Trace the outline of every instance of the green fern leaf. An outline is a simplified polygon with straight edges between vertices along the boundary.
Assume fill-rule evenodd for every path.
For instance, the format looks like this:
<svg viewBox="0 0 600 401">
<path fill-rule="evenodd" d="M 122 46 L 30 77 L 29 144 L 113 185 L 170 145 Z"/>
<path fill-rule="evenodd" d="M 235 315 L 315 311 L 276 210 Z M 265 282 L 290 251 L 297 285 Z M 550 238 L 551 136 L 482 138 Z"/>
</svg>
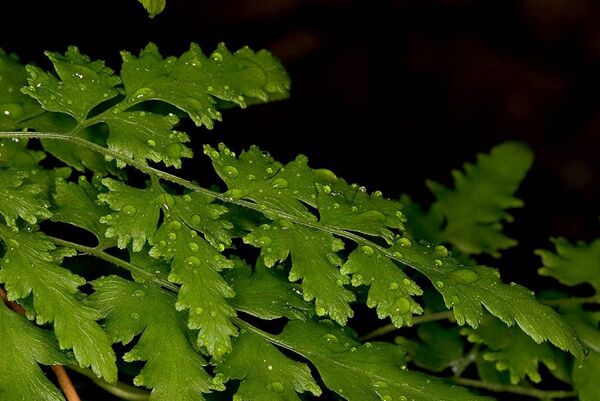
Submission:
<svg viewBox="0 0 600 401">
<path fill-rule="evenodd" d="M 304 320 L 308 312 L 312 310 L 312 306 L 302 299 L 300 287 L 289 283 L 281 273 L 277 271 L 277 267 L 269 269 L 259 260 L 254 270 L 240 259 L 234 259 L 234 268 L 223 273 L 235 293 L 235 297 L 229 301 L 235 309 L 266 320 L 271 320 L 284 317 L 297 320 Z"/>
<path fill-rule="evenodd" d="M 488 253 L 498 257 L 499 251 L 516 245 L 516 241 L 505 236 L 501 231 L 503 221 L 511 221 L 512 217 L 504 210 L 508 208 L 521 207 L 522 201 L 512 197 L 533 161 L 532 153 L 521 143 L 507 142 L 493 148 L 489 154 L 479 154 L 477 165 L 465 164 L 465 173 L 456 170 L 452 172 L 457 189 L 450 189 L 434 181 L 428 181 L 427 185 L 438 199 L 431 207 L 445 215 L 446 225 L 436 242 L 447 241 L 463 252 L 470 254 Z"/>
<path fill-rule="evenodd" d="M 0 211 L 7 225 L 16 230 L 17 228 L 17 218 L 21 218 L 30 224 L 35 224 L 40 219 L 44 220 L 51 216 L 51 214 L 48 209 L 49 204 L 35 196 L 44 191 L 39 185 L 33 184 L 25 184 L 25 179 L 29 177 L 29 172 L 7 169 L 2 169 L 0 172 L 0 191 L 3 201 L 0 205 Z"/>
<path fill-rule="evenodd" d="M 216 99 L 246 107 L 245 97 L 267 101 L 271 93 L 287 93 L 290 84 L 287 75 L 279 63 L 269 52 L 262 50 L 256 53 L 245 47 L 231 54 L 223 43 L 207 58 L 196 44 L 192 44 L 189 51 L 178 58 L 170 57 L 164 60 L 155 44 L 150 44 L 136 57 L 126 52 L 122 52 L 123 60 L 122 77 L 127 96 L 124 103 L 135 103 L 141 100 L 162 100 L 173 105 L 186 112 L 197 125 L 203 124 L 209 128 L 213 128 L 213 120 L 221 120 L 221 115 L 215 107 Z"/>
<path fill-rule="evenodd" d="M 64 401 L 64 397 L 48 379 L 37 364 L 50 365 L 60 364 L 64 365 L 71 363 L 71 359 L 60 351 L 55 339 L 48 332 L 36 327 L 24 318 L 10 311 L 0 301 L 0 355 L 0 398 L 4 401 Z"/>
<path fill-rule="evenodd" d="M 242 331 L 235 343 L 233 351 L 224 358 L 223 362 L 218 365 L 216 369 L 217 374 L 222 375 L 226 381 L 234 379 L 241 380 L 240 385 L 234 397 L 235 400 L 254 401 L 301 401 L 296 393 L 309 392 L 317 396 L 321 394 L 321 390 L 311 375 L 310 368 L 304 363 L 293 361 L 282 354 L 273 346 L 260 337 L 250 332 Z"/>
<path fill-rule="evenodd" d="M 212 355 L 219 357 L 231 349 L 230 337 L 236 334 L 237 330 L 230 320 L 236 313 L 226 299 L 235 296 L 233 291 L 218 272 L 233 267 L 233 263 L 219 253 L 231 244 L 230 223 L 219 218 L 228 211 L 224 206 L 213 204 L 212 199 L 204 195 L 195 193 L 173 196 L 165 192 L 158 183 L 152 182 L 147 189 L 133 188 L 113 179 L 104 179 L 103 184 L 111 191 L 99 195 L 99 199 L 109 204 L 114 212 L 100 220 L 109 226 L 106 232 L 107 237 L 118 237 L 118 247 L 124 248 L 132 241 L 133 252 L 140 252 L 148 241 L 152 246 L 149 252 L 152 257 L 163 259 L 171 264 L 169 280 L 182 285 L 177 304 L 179 310 L 189 309 L 189 328 L 200 330 L 198 344 L 207 348 Z M 164 222 L 158 227 L 161 208 L 164 214 Z"/>
<path fill-rule="evenodd" d="M 413 341 L 403 337 L 396 337 L 394 342 L 406 347 L 411 360 L 418 366 L 434 372 L 440 372 L 449 367 L 453 367 L 460 360 L 463 355 L 464 345 L 457 327 L 447 327 L 435 322 L 421 324 L 417 328 L 417 335 L 421 341 Z"/>
<path fill-rule="evenodd" d="M 266 266 L 271 267 L 280 261 L 284 261 L 290 257 L 292 262 L 292 267 L 289 273 L 289 280 L 293 282 L 302 279 L 303 298 L 307 301 L 315 300 L 316 311 L 319 316 L 328 315 L 341 324 L 345 324 L 353 312 L 348 303 L 355 299 L 353 293 L 343 287 L 349 282 L 348 277 L 339 272 L 338 266 L 342 265 L 342 259 L 335 253 L 343 248 L 343 242 L 330 234 L 294 224 L 287 220 L 280 220 L 271 224 L 260 225 L 244 238 L 245 243 L 261 248 L 261 256 Z"/>
<path fill-rule="evenodd" d="M 28 96 L 23 95 L 20 91 L 21 87 L 25 84 L 27 74 L 24 67 L 19 62 L 18 57 L 12 54 L 8 54 L 0 48 L 0 77 L 2 77 L 0 91 L 0 130 L 3 131 L 15 130 L 21 128 L 21 122 L 25 121 L 43 112 L 35 100 Z"/>
<path fill-rule="evenodd" d="M 144 7 L 148 13 L 150 17 L 151 18 L 153 18 L 157 15 L 161 13 L 164 9 L 166 5 L 166 0 L 138 0 Z"/>
<path fill-rule="evenodd" d="M 134 188 L 116 180 L 107 178 L 101 181 L 110 191 L 98 195 L 99 200 L 109 205 L 114 212 L 101 218 L 99 222 L 109 226 L 105 233 L 108 238 L 117 238 L 119 248 L 126 248 L 131 241 L 133 252 L 139 252 L 156 231 L 160 215 L 160 208 L 165 201 L 173 200 L 158 188 L 158 184 L 153 182 L 145 189 Z"/>
<path fill-rule="evenodd" d="M 97 311 L 84 305 L 79 299 L 84 296 L 77 289 L 86 283 L 84 279 L 59 266 L 64 256 L 72 256 L 73 252 L 63 250 L 57 255 L 55 245 L 45 239 L 43 234 L 24 231 L 16 232 L 0 224 L 0 236 L 6 247 L 6 252 L 0 262 L 0 282 L 4 283 L 10 300 L 26 298 L 32 294 L 37 324 L 52 323 L 61 349 L 72 349 L 77 360 L 82 367 L 91 367 L 95 373 L 108 381 L 116 380 L 117 371 L 115 363 L 115 357 L 108 338 L 97 322 L 101 318 Z M 85 336 L 79 334 L 85 332 Z"/>
<path fill-rule="evenodd" d="M 138 386 L 144 386 L 152 389 L 150 401 L 181 401 L 204 400 L 202 393 L 207 393 L 214 389 L 221 390 L 224 386 L 218 381 L 213 381 L 204 368 L 206 363 L 193 347 L 192 333 L 186 326 L 184 315 L 175 310 L 175 297 L 155 287 L 131 282 L 115 276 L 108 276 L 96 280 L 92 283 L 96 291 L 88 300 L 90 304 L 102 314 L 105 327 L 114 342 L 120 342 L 127 346 L 138 336 L 135 346 L 123 356 L 126 362 L 145 361 L 144 366 L 133 382 Z"/>
<path fill-rule="evenodd" d="M 486 349 L 483 353 L 483 358 L 487 361 L 493 362 L 498 371 L 509 371 L 511 384 L 517 384 L 527 376 L 532 382 L 537 383 L 541 382 L 542 378 L 537 366 L 542 363 L 551 371 L 556 370 L 561 361 L 559 355 L 556 350 L 546 343 L 537 344 L 520 330 L 514 327 L 507 327 L 497 320 L 487 316 L 477 329 L 463 328 L 460 332 L 467 336 L 470 342 L 486 345 Z"/>
<path fill-rule="evenodd" d="M 589 244 L 581 242 L 574 244 L 569 243 L 565 238 L 554 238 L 552 240 L 556 249 L 555 253 L 544 250 L 537 250 L 535 253 L 541 257 L 544 266 L 538 270 L 539 274 L 552 277 L 566 285 L 573 286 L 585 283 L 589 283 L 597 292 L 600 291 L 600 238 Z"/>
<path fill-rule="evenodd" d="M 84 176 L 79 176 L 78 183 L 74 183 L 63 180 L 57 181 L 54 196 L 54 206 L 51 221 L 68 223 L 86 230 L 94 234 L 98 240 L 100 249 L 106 249 L 116 245 L 116 241 L 105 237 L 107 226 L 100 222 L 103 217 L 108 215 L 111 211 L 107 206 L 98 202 L 98 195 L 100 194 L 99 183 L 93 184 L 88 182 Z"/>
<path fill-rule="evenodd" d="M 154 238 L 155 244 L 150 251 L 151 256 L 165 260 L 170 261 L 171 269 L 168 280 L 182 285 L 179 294 L 176 306 L 180 310 L 189 310 L 189 328 L 200 330 L 198 337 L 198 345 L 206 347 L 209 353 L 217 358 L 231 350 L 231 341 L 230 337 L 236 335 L 237 329 L 230 320 L 236 313 L 226 299 L 234 297 L 234 292 L 219 272 L 233 267 L 233 262 L 225 257 L 198 234 L 195 230 L 191 229 L 180 219 L 172 215 L 166 219 Z"/>
<path fill-rule="evenodd" d="M 23 93 L 27 94 L 38 101 L 45 110 L 68 114 L 80 123 L 85 121 L 92 109 L 105 101 L 116 97 L 120 92 L 116 87 L 121 83 L 120 78 L 114 75 L 112 70 L 104 65 L 102 61 L 91 61 L 90 58 L 80 53 L 76 47 L 70 46 L 64 56 L 58 53 L 46 52 L 47 56 L 53 64 L 60 80 L 52 74 L 34 66 L 27 66 L 29 86 L 23 88 Z"/>
<path fill-rule="evenodd" d="M 413 400 L 418 401 L 430 401 L 439 400 L 442 394 L 444 401 L 481 401 L 490 399 L 471 394 L 462 388 L 446 384 L 423 374 L 406 370 L 403 349 L 388 343 L 368 343 L 362 345 L 341 330 L 325 323 L 292 321 L 286 325 L 282 334 L 276 337 L 277 344 L 293 350 L 308 359 L 314 364 L 325 384 L 340 396 L 349 401 Z"/>
<path fill-rule="evenodd" d="M 553 309 L 536 301 L 532 292 L 521 286 L 512 283 L 508 285 L 502 283 L 497 270 L 484 266 L 466 266 L 449 256 L 446 248 L 420 244 L 405 237 L 398 240 L 391 250 L 398 253 L 403 262 L 413 267 L 426 276 L 443 296 L 446 306 L 453 309 L 456 320 L 461 325 L 466 323 L 474 328 L 478 328 L 483 316 L 483 307 L 508 325 L 516 324 L 538 344 L 547 340 L 559 348 L 570 352 L 580 359 L 583 355 L 582 349 L 572 328 L 565 323 Z"/>
<path fill-rule="evenodd" d="M 372 247 L 367 244 L 359 247 L 351 253 L 341 270 L 342 274 L 351 274 L 353 286 L 370 285 L 367 302 L 367 306 L 376 307 L 378 318 L 383 319 L 389 316 L 394 324 L 398 327 L 405 325 L 412 325 L 412 314 L 421 314 L 424 310 L 411 296 L 416 295 L 422 295 L 422 289 L 402 271 L 393 261 L 379 253 L 376 254 Z"/>
</svg>

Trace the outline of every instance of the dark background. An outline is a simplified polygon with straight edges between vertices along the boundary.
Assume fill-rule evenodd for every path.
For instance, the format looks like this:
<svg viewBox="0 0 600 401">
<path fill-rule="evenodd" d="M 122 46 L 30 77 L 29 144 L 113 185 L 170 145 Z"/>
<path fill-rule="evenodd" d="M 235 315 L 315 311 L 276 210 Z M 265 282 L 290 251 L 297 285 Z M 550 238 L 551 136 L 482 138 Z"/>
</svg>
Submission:
<svg viewBox="0 0 600 401">
<path fill-rule="evenodd" d="M 192 40 L 199 43 L 207 54 L 222 40 L 233 50 L 247 44 L 256 49 L 267 48 L 280 57 L 294 82 L 290 101 L 224 112 L 224 119 L 211 133 L 200 127 L 194 134 L 197 155 L 202 143 L 224 141 L 236 151 L 256 143 L 285 163 L 299 153 L 307 153 L 314 167 L 328 167 L 351 182 L 358 182 L 393 198 L 405 193 L 426 204 L 432 199 L 422 183 L 428 177 L 450 184 L 450 170 L 504 140 L 515 139 L 528 143 L 538 157 L 519 194 L 527 206 L 514 212 L 517 221 L 507 226 L 507 233 L 521 241 L 521 247 L 504 252 L 505 258 L 497 263 L 507 281 L 517 280 L 536 288 L 535 272 L 540 262 L 531 250 L 548 246 L 548 237 L 560 235 L 588 241 L 600 235 L 600 2 L 596 0 L 424 0 L 404 1 L 284 0 L 188 1 L 167 0 L 166 11 L 151 21 L 136 0 L 115 0 L 98 2 L 5 1 L 0 16 L 0 47 L 19 54 L 24 61 L 43 63 L 43 50 L 63 51 L 72 43 L 94 58 L 101 58 L 118 71 L 120 49 L 136 52 L 149 41 L 157 43 L 164 55 L 181 54 Z M 204 174 L 188 162 L 187 174 L 191 179 Z"/>
</svg>

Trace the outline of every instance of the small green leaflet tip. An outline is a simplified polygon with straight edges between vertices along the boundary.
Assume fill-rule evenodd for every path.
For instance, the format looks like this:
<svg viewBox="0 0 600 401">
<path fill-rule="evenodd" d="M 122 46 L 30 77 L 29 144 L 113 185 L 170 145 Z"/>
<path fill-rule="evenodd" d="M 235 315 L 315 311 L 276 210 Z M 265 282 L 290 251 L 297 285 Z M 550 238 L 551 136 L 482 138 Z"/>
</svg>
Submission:
<svg viewBox="0 0 600 401">
<path fill-rule="evenodd" d="M 166 5 L 166 0 L 138 0 L 144 7 L 147 11 L 149 14 L 150 18 L 154 18 L 157 15 L 161 13 L 164 9 Z"/>
</svg>

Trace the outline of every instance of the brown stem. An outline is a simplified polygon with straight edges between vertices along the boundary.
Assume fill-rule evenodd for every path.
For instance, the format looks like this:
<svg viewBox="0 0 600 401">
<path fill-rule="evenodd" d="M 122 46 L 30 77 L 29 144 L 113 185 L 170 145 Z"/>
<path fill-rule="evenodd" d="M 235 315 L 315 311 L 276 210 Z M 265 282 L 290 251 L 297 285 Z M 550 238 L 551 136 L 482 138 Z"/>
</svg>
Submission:
<svg viewBox="0 0 600 401">
<path fill-rule="evenodd" d="M 72 382 L 65 369 L 62 365 L 52 365 L 51 368 L 56 377 L 61 388 L 67 400 L 68 401 L 81 401 L 81 400 Z M 21 316 L 25 316 L 25 311 L 20 305 L 15 302 L 12 302 L 8 300 L 6 291 L 0 287 L 0 295 L 4 303 L 11 309 Z"/>
<path fill-rule="evenodd" d="M 67 401 L 81 401 L 81 400 L 72 382 L 65 369 L 62 365 L 52 365 L 51 368 L 56 377 L 61 388 L 66 397 Z"/>
</svg>

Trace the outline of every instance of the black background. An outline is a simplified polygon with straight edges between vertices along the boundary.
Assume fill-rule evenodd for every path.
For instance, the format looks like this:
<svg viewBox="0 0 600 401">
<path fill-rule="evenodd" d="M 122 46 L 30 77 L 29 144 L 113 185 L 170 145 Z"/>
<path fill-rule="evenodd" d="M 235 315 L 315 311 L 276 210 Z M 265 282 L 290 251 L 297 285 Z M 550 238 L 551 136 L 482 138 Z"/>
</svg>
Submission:
<svg viewBox="0 0 600 401">
<path fill-rule="evenodd" d="M 289 101 L 224 112 L 224 121 L 210 132 L 202 128 L 193 131 L 195 153 L 201 154 L 201 143 L 225 142 L 236 151 L 256 143 L 281 161 L 288 161 L 298 153 L 308 154 L 313 167 L 328 167 L 351 182 L 358 182 L 391 198 L 406 193 L 425 204 L 432 199 L 422 183 L 428 177 L 450 184 L 450 170 L 505 139 L 518 139 L 528 144 L 536 154 L 536 163 L 519 192 L 527 207 L 514 212 L 516 219 L 506 230 L 522 244 L 506 252 L 504 260 L 492 263 L 500 267 L 506 280 L 520 281 L 535 288 L 540 284 L 534 274 L 540 262 L 531 250 L 548 246 L 548 237 L 560 235 L 588 241 L 600 235 L 600 160 L 600 3 L 594 0 L 513 0 L 491 1 L 447 0 L 381 1 L 307 0 L 168 1 L 166 12 L 151 20 L 135 0 L 63 2 L 62 1 L 3 1 L 0 17 L 0 47 L 20 55 L 23 61 L 48 65 L 42 55 L 44 50 L 63 51 L 72 43 L 94 58 L 104 59 L 118 71 L 120 49 L 136 52 L 149 41 L 157 43 L 164 55 L 179 55 L 195 40 L 208 54 L 222 40 L 233 50 L 247 44 L 254 48 L 268 48 L 280 58 L 292 77 L 292 96 Z M 199 166 L 187 161 L 186 176 L 197 179 L 204 174 Z"/>
</svg>

